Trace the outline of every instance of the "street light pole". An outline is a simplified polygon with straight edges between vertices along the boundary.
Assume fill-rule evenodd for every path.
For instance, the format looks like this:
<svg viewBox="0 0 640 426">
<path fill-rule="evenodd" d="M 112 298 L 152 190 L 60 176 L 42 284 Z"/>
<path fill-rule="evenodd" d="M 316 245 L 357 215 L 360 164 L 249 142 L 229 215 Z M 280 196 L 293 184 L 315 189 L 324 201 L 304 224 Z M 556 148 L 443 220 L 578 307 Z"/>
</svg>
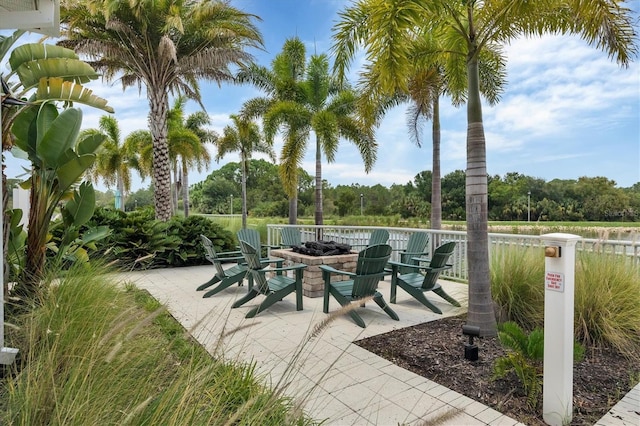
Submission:
<svg viewBox="0 0 640 426">
<path fill-rule="evenodd" d="M 360 207 L 361 217 L 363 214 L 363 195 L 361 192 L 360 197 Z"/>
<path fill-rule="evenodd" d="M 530 205 L 531 191 L 528 191 L 527 196 L 528 194 L 528 209 L 527 222 L 530 222 Z"/>
<path fill-rule="evenodd" d="M 230 198 L 230 215 L 233 215 L 233 196 L 231 193 Z"/>
</svg>

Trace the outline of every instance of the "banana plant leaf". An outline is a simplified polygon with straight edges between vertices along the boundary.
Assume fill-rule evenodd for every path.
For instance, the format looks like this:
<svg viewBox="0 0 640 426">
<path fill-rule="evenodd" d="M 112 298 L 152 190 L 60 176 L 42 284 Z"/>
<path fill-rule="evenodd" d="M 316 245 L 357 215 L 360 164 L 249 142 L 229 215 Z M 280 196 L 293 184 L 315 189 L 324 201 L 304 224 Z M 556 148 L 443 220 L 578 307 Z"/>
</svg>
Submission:
<svg viewBox="0 0 640 426">
<path fill-rule="evenodd" d="M 69 102 L 76 102 L 100 109 L 110 113 L 114 112 L 113 108 L 107 105 L 107 100 L 96 95 L 89 89 L 77 83 L 69 81 L 65 81 L 61 78 L 55 77 L 53 78 L 44 78 L 39 81 L 38 87 L 36 93 L 36 100 L 59 100 Z"/>
<path fill-rule="evenodd" d="M 58 58 L 79 59 L 78 55 L 73 50 L 52 44 L 34 43 L 29 43 L 16 47 L 11 54 L 9 60 L 9 64 L 12 70 L 17 70 L 22 64 L 39 59 L 54 58 Z"/>
<path fill-rule="evenodd" d="M 66 203 L 63 210 L 63 217 L 66 227 L 72 227 L 70 226 L 78 227 L 88 222 L 91 218 L 95 209 L 95 192 L 93 186 L 89 183 L 83 182 L 75 192 L 74 190 L 73 198 Z"/>
<path fill-rule="evenodd" d="M 26 62 L 19 67 L 16 72 L 23 86 L 23 90 L 26 91 L 38 85 L 41 79 L 45 77 L 59 77 L 66 81 L 72 81 L 78 83 L 87 83 L 100 77 L 91 66 L 84 62 L 73 59 L 47 58 Z"/>
<path fill-rule="evenodd" d="M 48 167 L 55 168 L 59 166 L 59 162 L 63 154 L 74 147 L 82 122 L 82 111 L 73 107 L 65 110 L 56 117 L 57 111 L 53 105 L 48 104 L 43 106 L 37 119 L 38 127 L 38 138 L 40 139 L 37 143 L 36 150 L 37 154 Z"/>
</svg>

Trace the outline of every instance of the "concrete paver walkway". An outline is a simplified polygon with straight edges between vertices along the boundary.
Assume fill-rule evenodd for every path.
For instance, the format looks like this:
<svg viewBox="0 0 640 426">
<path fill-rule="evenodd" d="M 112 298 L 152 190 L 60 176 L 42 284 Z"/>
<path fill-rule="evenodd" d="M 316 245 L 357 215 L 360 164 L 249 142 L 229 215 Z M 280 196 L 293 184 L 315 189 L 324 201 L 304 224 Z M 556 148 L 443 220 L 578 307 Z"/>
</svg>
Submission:
<svg viewBox="0 0 640 426">
<path fill-rule="evenodd" d="M 213 268 L 209 266 L 163 269 L 123 274 L 119 277 L 147 290 L 168 308 L 172 315 L 208 350 L 231 359 L 256 362 L 256 371 L 274 386 L 286 386 L 285 392 L 300 401 L 307 413 L 316 419 L 326 419 L 326 425 L 419 425 L 431 423 L 441 415 L 453 415 L 440 424 L 459 425 L 521 425 L 517 421 L 491 408 L 398 366 L 351 343 L 356 340 L 440 318 L 402 291 L 398 292 L 398 303 L 391 306 L 399 315 L 401 321 L 392 321 L 373 301 L 359 311 L 367 325 L 365 329 L 359 328 L 348 316 L 335 316 L 330 323 L 321 326 L 331 316 L 322 313 L 322 298 L 304 298 L 304 311 L 295 311 L 295 295 L 290 295 L 253 319 L 243 318 L 249 309 L 261 301 L 261 296 L 238 309 L 230 309 L 231 303 L 246 293 L 246 287 L 233 286 L 206 300 L 194 289 L 212 276 Z M 466 285 L 443 281 L 443 288 L 464 305 L 467 295 Z M 454 307 L 434 295 L 429 297 L 444 311 L 444 317 L 462 314 L 466 309 Z M 599 425 L 621 424 L 616 417 L 605 417 Z M 380 292 L 389 300 L 389 281 L 380 284 Z M 332 298 L 329 311 L 336 311 L 340 305 Z M 633 403 L 638 404 L 637 394 Z"/>
</svg>

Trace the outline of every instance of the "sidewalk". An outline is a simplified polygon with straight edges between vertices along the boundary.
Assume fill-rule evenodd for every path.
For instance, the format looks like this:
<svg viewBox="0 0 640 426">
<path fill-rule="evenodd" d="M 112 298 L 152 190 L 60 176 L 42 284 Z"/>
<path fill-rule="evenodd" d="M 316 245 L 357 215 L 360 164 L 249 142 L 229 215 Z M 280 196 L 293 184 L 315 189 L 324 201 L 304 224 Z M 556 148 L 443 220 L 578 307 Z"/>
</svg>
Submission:
<svg viewBox="0 0 640 426">
<path fill-rule="evenodd" d="M 351 343 L 356 340 L 443 317 L 431 312 L 402 291 L 398 291 L 398 304 L 392 306 L 399 316 L 401 321 L 393 321 L 372 302 L 359 311 L 367 325 L 365 329 L 359 328 L 349 317 L 339 316 L 315 337 L 309 337 L 316 326 L 329 317 L 322 312 L 322 298 L 304 298 L 304 311 L 295 311 L 295 297 L 287 297 L 253 319 L 245 319 L 244 315 L 256 303 L 252 301 L 237 309 L 230 309 L 231 303 L 246 293 L 246 287 L 233 286 L 206 300 L 195 288 L 209 279 L 214 271 L 210 265 L 184 268 L 162 269 L 122 274 L 121 278 L 149 291 L 153 296 L 166 305 L 173 316 L 209 351 L 233 359 L 256 362 L 256 370 L 273 386 L 286 386 L 286 393 L 301 402 L 305 411 L 317 420 L 326 419 L 325 425 L 417 425 L 428 424 L 445 414 L 453 415 L 439 425 L 521 425 L 517 421 L 467 397 L 402 368 Z M 640 384 L 629 399 L 621 401 L 597 425 L 637 425 L 640 415 L 633 416 L 633 405 L 638 411 Z M 446 291 L 463 304 L 467 296 L 466 285 L 443 281 Z M 438 305 L 447 317 L 463 313 L 465 309 L 451 306 L 444 301 Z M 388 302 L 389 284 L 388 280 L 381 283 L 380 290 Z M 330 311 L 338 310 L 339 304 L 331 298 Z"/>
</svg>

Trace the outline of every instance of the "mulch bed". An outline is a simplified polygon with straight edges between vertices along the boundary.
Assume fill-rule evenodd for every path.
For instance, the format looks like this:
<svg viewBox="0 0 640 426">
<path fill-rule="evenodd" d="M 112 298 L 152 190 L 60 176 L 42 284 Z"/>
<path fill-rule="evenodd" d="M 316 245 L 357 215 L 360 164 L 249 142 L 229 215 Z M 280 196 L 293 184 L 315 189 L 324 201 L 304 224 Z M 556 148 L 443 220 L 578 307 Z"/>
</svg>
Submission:
<svg viewBox="0 0 640 426">
<path fill-rule="evenodd" d="M 494 360 L 506 354 L 496 337 L 477 339 L 481 359 L 473 363 L 464 359 L 464 343 L 469 340 L 460 332 L 466 320 L 464 316 L 447 318 L 401 329 L 355 342 L 360 346 L 402 367 L 489 406 L 527 425 L 545 425 L 542 416 L 542 394 L 535 409 L 527 405 L 527 399 L 516 375 L 509 375 L 502 379 L 492 380 Z M 610 348 L 588 349 L 584 360 L 574 365 L 574 413 L 572 425 L 593 425 L 635 385 L 631 377 L 638 377 L 640 366 L 637 361 L 629 360 Z"/>
</svg>

